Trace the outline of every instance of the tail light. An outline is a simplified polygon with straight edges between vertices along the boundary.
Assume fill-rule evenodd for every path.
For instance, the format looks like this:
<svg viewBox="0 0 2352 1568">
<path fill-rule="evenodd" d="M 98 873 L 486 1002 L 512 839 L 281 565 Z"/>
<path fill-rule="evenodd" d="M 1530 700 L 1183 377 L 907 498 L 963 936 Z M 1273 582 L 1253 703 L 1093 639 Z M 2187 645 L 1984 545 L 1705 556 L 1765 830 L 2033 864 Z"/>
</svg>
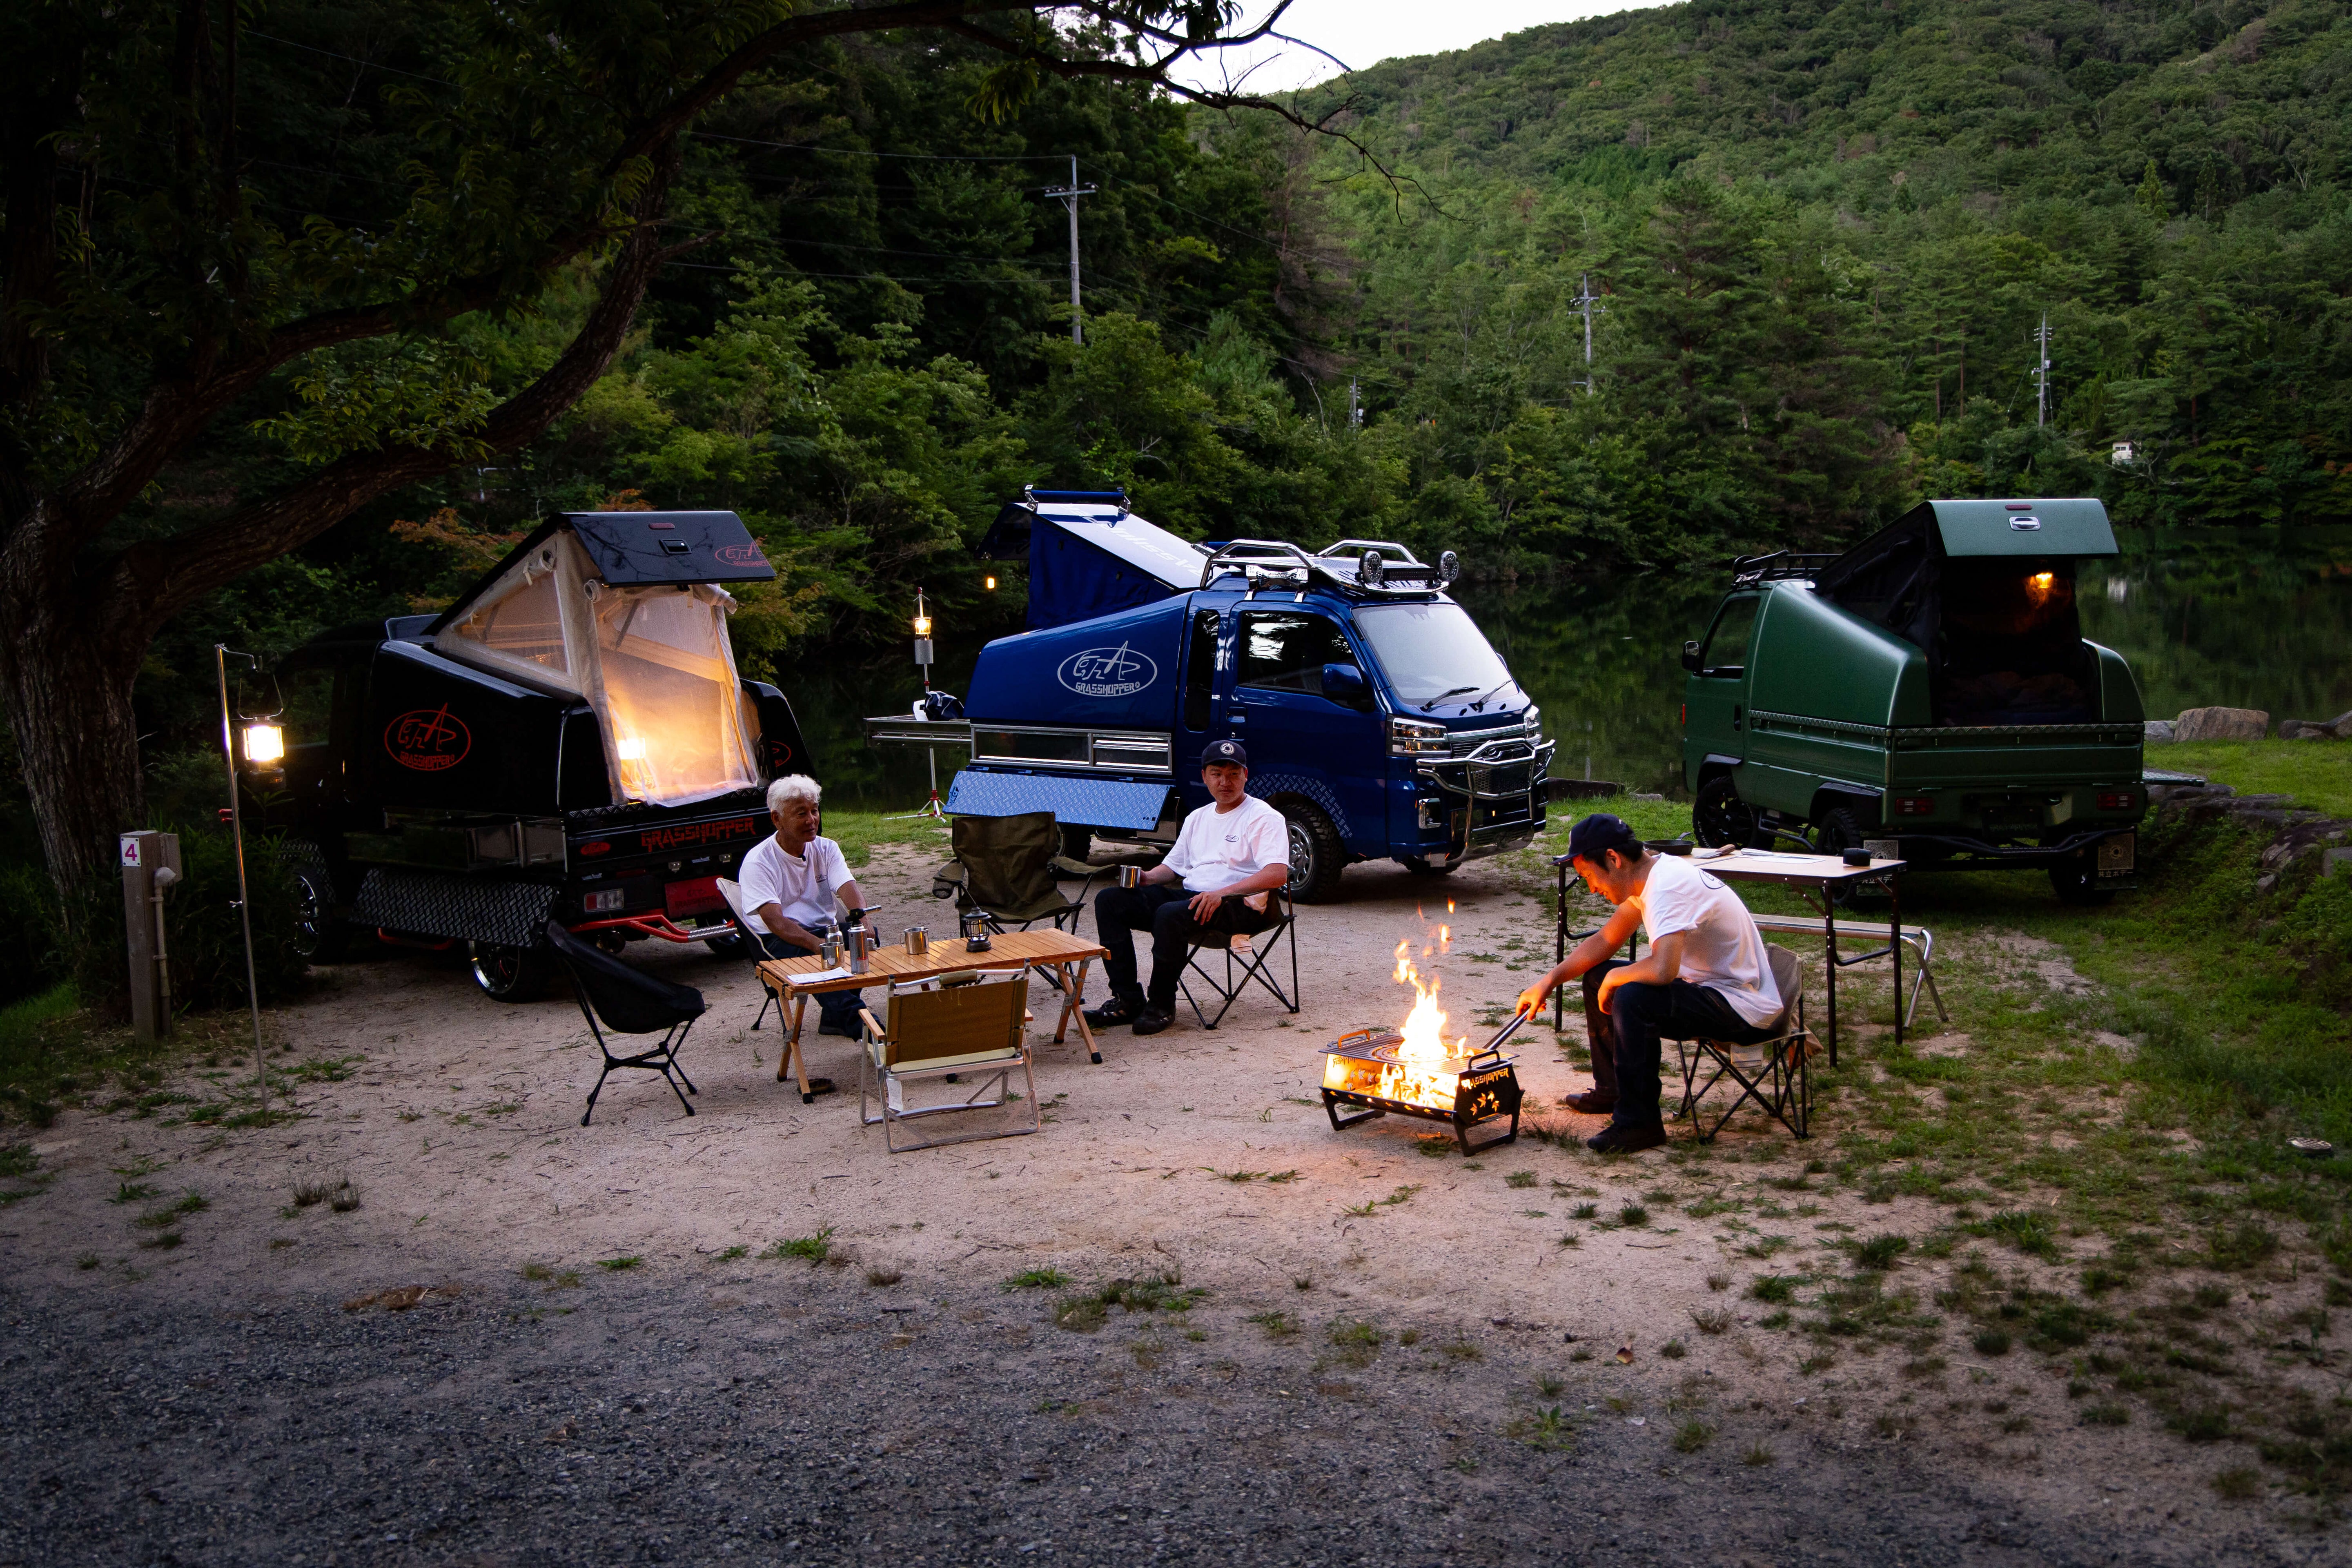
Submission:
<svg viewBox="0 0 2352 1568">
<path fill-rule="evenodd" d="M 1932 815 L 1935 802 L 1931 796 L 1895 796 L 1893 803 L 1894 814 L 1899 816 L 1925 816 Z"/>
<path fill-rule="evenodd" d="M 1682 728 L 1687 729 L 1687 703 L 1683 703 L 1680 708 L 1679 714 L 1679 723 Z"/>
<path fill-rule="evenodd" d="M 2102 811 L 2137 811 L 2139 807 L 2140 800 L 2137 791 L 2101 792 L 2096 797 L 2097 808 Z"/>
<path fill-rule="evenodd" d="M 622 910 L 625 903 L 625 889 L 616 889 L 588 892 L 583 899 L 583 912 L 593 914 Z"/>
</svg>

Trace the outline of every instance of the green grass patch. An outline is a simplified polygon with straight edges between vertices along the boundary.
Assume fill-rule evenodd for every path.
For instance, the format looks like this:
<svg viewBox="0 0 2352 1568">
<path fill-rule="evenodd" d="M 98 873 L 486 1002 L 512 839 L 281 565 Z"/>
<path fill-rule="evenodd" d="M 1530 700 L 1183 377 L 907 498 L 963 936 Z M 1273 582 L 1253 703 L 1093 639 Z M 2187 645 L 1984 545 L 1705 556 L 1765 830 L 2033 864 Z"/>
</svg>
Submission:
<svg viewBox="0 0 2352 1568">
<path fill-rule="evenodd" d="M 876 848 L 890 845 L 905 845 L 927 852 L 948 852 L 950 845 L 946 824 L 934 818 L 895 816 L 884 812 L 827 807 L 823 810 L 821 832 L 839 846 L 848 865 L 854 868 L 866 865 Z"/>
<path fill-rule="evenodd" d="M 2150 768 L 2199 774 L 2230 785 L 2241 794 L 2277 794 L 2292 795 L 2299 803 L 2340 818 L 2352 818 L 2352 768 L 2342 742 L 2270 740 L 2252 742 L 2207 742 L 2152 745 L 2146 750 L 2146 763 Z M 2275 718 L 2329 719 L 2334 714 L 2289 714 Z"/>
<path fill-rule="evenodd" d="M 824 1262 L 831 1251 L 830 1241 L 835 1227 L 826 1226 L 814 1236 L 779 1240 L 758 1256 L 761 1260 L 803 1259 L 814 1264 Z"/>
</svg>

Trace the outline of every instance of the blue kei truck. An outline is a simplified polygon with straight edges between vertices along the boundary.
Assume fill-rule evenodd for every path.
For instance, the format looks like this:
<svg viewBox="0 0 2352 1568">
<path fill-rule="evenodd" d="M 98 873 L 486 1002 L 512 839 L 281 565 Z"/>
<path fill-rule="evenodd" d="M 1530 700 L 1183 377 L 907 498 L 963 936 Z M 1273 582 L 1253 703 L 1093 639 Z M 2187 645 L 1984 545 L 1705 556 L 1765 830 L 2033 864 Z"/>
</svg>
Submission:
<svg viewBox="0 0 2352 1568">
<path fill-rule="evenodd" d="M 1334 897 L 1346 864 L 1385 858 L 1432 877 L 1529 840 L 1544 827 L 1549 754 L 1537 709 L 1468 614 L 1445 593 L 1456 571 L 1452 552 L 1430 565 L 1393 542 L 1346 539 L 1312 555 L 1290 543 L 1249 540 L 1195 545 L 1133 514 L 1119 492 L 1028 491 L 1003 510 L 979 549 L 983 557 L 1028 560 L 1028 629 L 983 647 L 954 731 L 922 717 L 867 721 L 874 741 L 937 744 L 968 736 L 971 761 L 955 775 L 946 805 L 951 816 L 1054 812 L 1069 854 L 1083 857 L 1094 838 L 1171 844 L 1186 813 L 1208 803 L 1196 759 L 1213 740 L 1239 739 L 1250 754 L 1250 788 L 1288 818 L 1292 893 L 1310 902 Z"/>
</svg>

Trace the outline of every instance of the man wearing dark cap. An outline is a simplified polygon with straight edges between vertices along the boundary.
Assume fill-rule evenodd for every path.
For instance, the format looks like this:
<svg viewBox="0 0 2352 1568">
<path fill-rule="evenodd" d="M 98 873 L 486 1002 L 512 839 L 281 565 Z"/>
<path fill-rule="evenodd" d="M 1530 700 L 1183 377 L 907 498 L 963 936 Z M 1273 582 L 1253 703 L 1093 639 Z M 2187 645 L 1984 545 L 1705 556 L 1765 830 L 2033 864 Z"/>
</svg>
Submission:
<svg viewBox="0 0 2352 1568">
<path fill-rule="evenodd" d="M 1288 877 L 1287 822 L 1276 808 L 1246 794 L 1247 755 L 1242 742 L 1226 739 L 1211 743 L 1202 754 L 1202 775 L 1213 802 L 1187 816 L 1173 847 L 1160 864 L 1142 873 L 1140 887 L 1104 889 L 1095 900 L 1097 934 L 1107 952 L 1104 965 L 1112 991 L 1111 1000 L 1086 1015 L 1096 1028 L 1128 1023 L 1136 1035 L 1153 1035 L 1170 1026 L 1190 944 L 1203 931 L 1248 935 L 1268 927 L 1267 893 L 1283 887 Z M 1131 931 L 1152 932 L 1153 968 L 1149 994 L 1139 984 Z"/>
<path fill-rule="evenodd" d="M 1783 1007 L 1760 935 L 1746 907 L 1725 883 L 1685 859 L 1647 851 L 1622 819 L 1595 813 L 1571 828 L 1568 857 L 1590 889 L 1617 907 L 1603 926 L 1519 998 L 1520 1009 L 1533 1013 L 1565 981 L 1581 977 L 1594 1088 L 1567 1102 L 1578 1111 L 1612 1113 L 1612 1123 L 1587 1146 L 1602 1152 L 1634 1152 L 1665 1142 L 1660 1110 L 1662 1039 L 1706 1038 L 1740 1045 L 1764 1039 Z M 1649 955 L 1630 964 L 1612 956 L 1625 946 L 1638 922 L 1650 944 Z"/>
</svg>

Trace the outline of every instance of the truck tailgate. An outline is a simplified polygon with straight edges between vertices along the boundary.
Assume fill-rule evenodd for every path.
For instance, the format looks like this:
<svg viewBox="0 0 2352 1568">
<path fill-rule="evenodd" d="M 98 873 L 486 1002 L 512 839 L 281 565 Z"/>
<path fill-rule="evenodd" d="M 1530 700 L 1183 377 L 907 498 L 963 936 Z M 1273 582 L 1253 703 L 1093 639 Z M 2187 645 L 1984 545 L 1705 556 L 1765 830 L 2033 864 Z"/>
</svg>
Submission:
<svg viewBox="0 0 2352 1568">
<path fill-rule="evenodd" d="M 1993 788 L 2138 781 L 2142 767 L 2144 734 L 2138 723 L 1932 728 L 1899 728 L 1889 731 L 1888 784 L 1895 788 L 1912 784 L 1962 787 L 1976 784 Z"/>
</svg>

